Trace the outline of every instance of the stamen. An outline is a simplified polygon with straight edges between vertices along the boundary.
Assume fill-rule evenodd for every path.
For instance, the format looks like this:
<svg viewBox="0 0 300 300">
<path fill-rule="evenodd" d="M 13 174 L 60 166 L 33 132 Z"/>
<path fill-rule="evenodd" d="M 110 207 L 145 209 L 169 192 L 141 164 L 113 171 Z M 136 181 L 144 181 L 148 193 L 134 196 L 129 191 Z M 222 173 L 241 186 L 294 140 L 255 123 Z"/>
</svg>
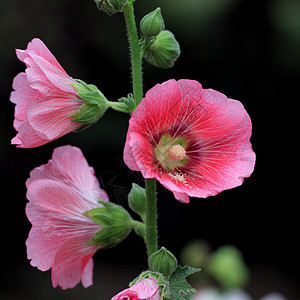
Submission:
<svg viewBox="0 0 300 300">
<path fill-rule="evenodd" d="M 171 159 L 178 161 L 180 161 L 184 159 L 186 154 L 186 151 L 181 145 L 177 144 L 169 148 L 168 154 Z"/>
</svg>

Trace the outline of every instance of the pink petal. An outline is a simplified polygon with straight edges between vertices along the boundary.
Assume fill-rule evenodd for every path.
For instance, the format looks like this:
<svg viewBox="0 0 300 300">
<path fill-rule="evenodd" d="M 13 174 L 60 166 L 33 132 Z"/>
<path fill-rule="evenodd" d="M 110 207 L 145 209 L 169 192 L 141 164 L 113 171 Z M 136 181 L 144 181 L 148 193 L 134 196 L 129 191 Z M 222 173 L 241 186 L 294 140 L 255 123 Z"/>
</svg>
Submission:
<svg viewBox="0 0 300 300">
<path fill-rule="evenodd" d="M 139 300 L 137 292 L 134 291 L 129 289 L 126 289 L 114 296 L 111 300 Z"/>
<path fill-rule="evenodd" d="M 39 270 L 44 271 L 49 270 L 52 266 L 55 255 L 58 248 L 62 241 L 54 237 L 49 238 L 47 233 L 44 228 L 40 227 L 34 227 L 30 230 L 28 238 L 26 241 L 27 253 L 27 257 L 30 261 L 31 265 L 38 268 Z M 27 211 L 35 209 L 29 207 L 34 205 L 27 204 Z"/>
<path fill-rule="evenodd" d="M 43 145 L 50 141 L 49 140 L 49 139 L 44 138 L 39 135 L 32 127 L 27 120 L 18 125 L 18 134 L 12 139 L 11 143 L 17 145 L 17 147 L 24 148 L 31 148 Z"/>
<path fill-rule="evenodd" d="M 73 113 L 80 107 L 82 103 L 76 95 L 71 97 L 67 99 L 54 97 L 53 98 L 43 99 L 34 102 L 28 103 L 26 112 L 28 120 L 31 126 L 42 136 L 46 139 L 52 140 L 72 131 L 79 128 L 83 124 L 73 122 L 70 116 Z"/>
<path fill-rule="evenodd" d="M 44 58 L 31 51 L 28 51 L 29 56 L 30 56 L 51 83 L 56 87 L 64 92 L 76 95 L 77 93 L 72 84 L 77 82 L 71 78 L 63 69 L 58 68 L 50 62 L 48 61 Z"/>
<path fill-rule="evenodd" d="M 82 215 L 83 212 L 93 208 L 97 205 L 96 204 L 92 205 L 91 202 L 87 201 L 80 196 L 76 191 L 76 190 L 62 182 L 49 179 L 40 179 L 32 181 L 28 186 L 27 195 L 28 200 L 32 203 L 34 203 L 44 210 L 49 211 L 55 213 L 66 215 L 71 215 L 78 219 L 87 218 Z M 31 220 L 29 215 L 30 222 Z"/>
<path fill-rule="evenodd" d="M 109 201 L 108 197 L 105 191 L 99 187 L 99 183 L 94 174 L 94 169 L 88 165 L 88 164 L 80 149 L 72 146 L 62 146 L 54 150 L 52 158 L 47 164 L 34 169 L 30 174 L 30 177 L 27 181 L 27 186 L 33 181 L 37 179 L 51 179 L 61 181 L 68 185 L 73 187 L 85 200 L 91 202 L 91 205 L 95 205 L 99 199 L 105 201 Z"/>
<path fill-rule="evenodd" d="M 152 278 L 146 278 L 141 280 L 136 283 L 131 287 L 130 286 L 130 290 L 136 291 L 138 294 L 138 299 L 152 299 L 151 297 L 155 296 L 157 293 L 159 288 L 157 280 L 156 280 Z"/>
<path fill-rule="evenodd" d="M 136 132 L 132 132 L 127 134 L 127 145 L 124 150 L 124 160 L 126 164 L 130 167 L 131 166 L 133 170 L 140 170 L 145 178 L 153 178 L 155 175 L 155 171 L 153 171 L 154 167 L 153 166 L 154 162 L 153 155 L 153 150 L 150 144 L 143 136 Z M 127 149 L 130 149 L 130 152 L 127 152 Z"/>
<path fill-rule="evenodd" d="M 15 108 L 15 115 L 14 126 L 17 131 L 21 123 L 27 120 L 26 109 L 28 103 L 34 99 L 38 99 L 40 95 L 38 91 L 31 88 L 28 83 L 26 74 L 24 73 L 20 73 L 14 78 L 13 83 L 13 89 L 16 90 L 12 92 L 10 97 L 10 101 L 16 104 L 17 104 Z"/>
<path fill-rule="evenodd" d="M 25 58 L 29 56 L 28 55 L 27 52 L 30 51 L 34 52 L 45 59 L 54 66 L 62 71 L 64 71 L 64 70 L 58 62 L 54 56 L 40 39 L 36 38 L 35 38 L 30 42 L 29 42 L 26 50 L 17 50 L 17 54 L 19 59 L 24 62 Z"/>
<path fill-rule="evenodd" d="M 88 262 L 83 270 L 81 279 L 82 283 L 82 285 L 86 288 L 92 285 L 93 285 L 93 268 L 94 266 L 93 259 L 89 259 Z"/>
<path fill-rule="evenodd" d="M 88 285 L 92 284 L 92 279 L 93 263 L 88 263 L 92 258 L 93 254 L 99 249 L 99 246 L 86 245 L 89 240 L 84 237 L 74 237 L 74 238 L 66 240 L 59 248 L 56 254 L 55 259 L 53 263 L 52 270 L 52 279 L 53 287 L 56 287 L 58 284 L 63 289 L 72 288 L 76 286 L 82 279 L 84 276 L 84 284 Z M 86 266 L 89 269 L 85 270 Z"/>
<path fill-rule="evenodd" d="M 147 92 L 145 97 L 139 105 L 139 109 L 134 111 L 130 120 L 130 123 L 132 130 L 141 130 L 141 126 L 145 126 L 153 131 L 166 131 L 170 129 L 176 120 L 177 116 L 173 113 L 181 110 L 181 95 L 180 90 L 177 85 L 175 80 L 170 80 L 160 85 L 159 83 Z"/>
<path fill-rule="evenodd" d="M 62 173 L 69 177 L 74 183 L 74 185 L 81 194 L 86 194 L 90 195 L 84 197 L 87 198 L 95 203 L 96 203 L 97 197 L 104 201 L 109 201 L 108 197 L 105 191 L 101 189 L 97 180 L 94 174 L 94 169 L 88 165 L 88 164 L 80 149 L 76 147 L 68 146 L 64 146 L 55 149 L 53 153 L 53 160 L 55 167 L 59 169 Z"/>
<path fill-rule="evenodd" d="M 181 93 L 181 97 L 184 98 L 188 95 L 189 97 L 198 98 L 201 94 L 203 90 L 202 85 L 198 82 L 194 80 L 187 80 L 183 79 L 177 81 L 178 86 L 180 89 Z"/>
</svg>

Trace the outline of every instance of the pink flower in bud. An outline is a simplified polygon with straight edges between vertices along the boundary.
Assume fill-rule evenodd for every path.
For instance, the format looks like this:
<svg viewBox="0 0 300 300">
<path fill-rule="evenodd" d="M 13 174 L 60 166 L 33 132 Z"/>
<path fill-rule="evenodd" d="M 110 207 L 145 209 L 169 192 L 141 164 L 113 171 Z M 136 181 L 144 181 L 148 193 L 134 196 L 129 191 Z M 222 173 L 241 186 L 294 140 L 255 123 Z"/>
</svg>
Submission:
<svg viewBox="0 0 300 300">
<path fill-rule="evenodd" d="M 190 80 L 170 80 L 162 84 L 157 85 L 147 92 L 145 97 L 131 116 L 124 152 L 124 162 L 133 170 L 140 171 L 145 178 L 155 178 L 163 185 L 174 193 L 175 198 L 183 202 L 189 202 L 189 196 L 203 198 L 214 195 L 224 190 L 241 185 L 244 177 L 250 176 L 253 171 L 255 162 L 255 154 L 252 150 L 249 140 L 252 131 L 250 118 L 240 101 L 229 99 L 221 93 L 211 89 L 203 89 L 200 83 Z"/>
<path fill-rule="evenodd" d="M 25 72 L 20 73 L 14 78 L 13 85 L 14 90 L 11 94 L 10 101 L 16 104 L 14 126 L 18 133 L 12 140 L 12 144 L 16 144 L 18 147 L 25 148 L 37 147 L 64 135 L 79 128 L 83 124 L 72 121 L 70 116 L 85 102 L 77 96 L 77 92 L 72 85 L 77 82 L 68 75 L 45 45 L 40 39 L 34 38 L 28 45 L 26 50 L 16 50 L 16 54 L 21 61 L 25 63 L 27 68 Z"/>
<path fill-rule="evenodd" d="M 159 300 L 161 299 L 159 293 L 159 288 L 157 280 L 150 278 L 146 278 L 139 281 L 129 288 L 121 292 L 112 298 L 112 300 Z"/>
<path fill-rule="evenodd" d="M 31 265 L 42 271 L 52 269 L 52 281 L 54 288 L 58 285 L 65 289 L 74 287 L 81 281 L 84 287 L 92 286 L 93 264 L 92 255 L 102 246 L 87 244 L 101 227 L 83 213 L 88 210 L 103 206 L 97 200 L 109 201 L 107 194 L 100 187 L 93 170 L 88 164 L 79 148 L 68 146 L 64 146 L 55 149 L 52 158 L 47 164 L 36 168 L 30 173 L 30 178 L 26 181 L 28 203 L 26 207 L 26 214 L 32 225 L 26 244 L 28 257 L 31 261 Z"/>
</svg>

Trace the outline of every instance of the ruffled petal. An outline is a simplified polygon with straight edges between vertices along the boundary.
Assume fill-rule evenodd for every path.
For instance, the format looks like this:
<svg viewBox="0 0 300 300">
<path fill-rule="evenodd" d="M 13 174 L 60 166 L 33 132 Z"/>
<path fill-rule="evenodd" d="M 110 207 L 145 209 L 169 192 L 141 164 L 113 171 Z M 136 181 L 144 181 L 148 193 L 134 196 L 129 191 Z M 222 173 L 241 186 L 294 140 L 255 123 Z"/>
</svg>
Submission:
<svg viewBox="0 0 300 300">
<path fill-rule="evenodd" d="M 64 146 L 55 149 L 53 153 L 52 162 L 53 160 L 54 168 L 58 169 L 64 176 L 69 178 L 73 185 L 80 192 L 82 196 L 95 203 L 97 203 L 98 198 L 104 201 L 109 201 L 108 197 L 105 191 L 101 189 L 97 180 L 94 174 L 94 169 L 88 165 L 88 164 L 80 149 L 76 147 L 68 146 Z"/>
<path fill-rule="evenodd" d="M 34 130 L 28 121 L 24 121 L 18 125 L 18 132 L 16 136 L 12 139 L 11 143 L 17 145 L 17 147 L 22 148 L 31 148 L 40 146 L 45 144 L 49 142 L 49 139 L 46 138 L 41 136 L 38 132 Z"/>
</svg>

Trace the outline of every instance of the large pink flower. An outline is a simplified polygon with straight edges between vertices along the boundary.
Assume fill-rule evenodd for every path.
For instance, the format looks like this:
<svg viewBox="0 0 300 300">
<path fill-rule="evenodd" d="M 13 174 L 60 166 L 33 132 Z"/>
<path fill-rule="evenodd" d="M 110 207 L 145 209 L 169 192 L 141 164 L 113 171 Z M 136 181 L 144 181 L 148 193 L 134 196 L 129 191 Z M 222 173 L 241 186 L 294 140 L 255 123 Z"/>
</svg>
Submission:
<svg viewBox="0 0 300 300">
<path fill-rule="evenodd" d="M 255 156 L 249 141 L 251 134 L 251 121 L 242 104 L 238 101 L 229 99 L 221 93 L 211 89 L 203 89 L 200 83 L 190 80 L 170 80 L 162 84 L 157 85 L 147 92 L 145 97 L 131 116 L 124 152 L 125 163 L 133 170 L 141 171 L 144 178 L 156 178 L 163 185 L 174 193 L 175 198 L 183 202 L 189 202 L 189 196 L 202 198 L 216 194 L 224 190 L 241 185 L 244 177 L 248 177 L 253 171 L 255 160 Z"/>
<path fill-rule="evenodd" d="M 79 148 L 68 146 L 64 146 L 55 149 L 51 160 L 46 164 L 34 169 L 26 183 L 27 187 L 27 197 L 30 202 L 26 205 L 26 214 L 32 225 L 26 244 L 28 257 L 31 261 L 31 265 L 35 266 L 42 271 L 52 268 L 52 283 L 55 288 L 59 284 L 63 289 L 75 287 L 81 280 L 84 287 L 92 285 L 93 265 L 93 255 L 101 246 L 87 244 L 101 227 L 82 213 L 102 205 L 97 203 L 98 199 L 109 201 L 106 193 L 100 187 L 93 170 L 88 164 Z"/>
<path fill-rule="evenodd" d="M 19 73 L 14 79 L 13 84 L 14 91 L 11 94 L 10 101 L 16 104 L 14 126 L 18 133 L 12 140 L 12 144 L 16 144 L 19 147 L 26 148 L 37 147 L 79 128 L 83 124 L 71 121 L 73 120 L 69 117 L 85 102 L 77 96 L 77 92 L 72 85 L 77 82 L 68 75 L 45 45 L 40 39 L 34 38 L 28 45 L 26 50 L 15 50 L 19 59 L 26 64 L 26 72 Z"/>
<path fill-rule="evenodd" d="M 129 288 L 121 292 L 112 298 L 112 300 L 159 300 L 161 299 L 159 293 L 159 286 L 157 280 L 150 278 L 146 278 L 139 281 Z"/>
</svg>

